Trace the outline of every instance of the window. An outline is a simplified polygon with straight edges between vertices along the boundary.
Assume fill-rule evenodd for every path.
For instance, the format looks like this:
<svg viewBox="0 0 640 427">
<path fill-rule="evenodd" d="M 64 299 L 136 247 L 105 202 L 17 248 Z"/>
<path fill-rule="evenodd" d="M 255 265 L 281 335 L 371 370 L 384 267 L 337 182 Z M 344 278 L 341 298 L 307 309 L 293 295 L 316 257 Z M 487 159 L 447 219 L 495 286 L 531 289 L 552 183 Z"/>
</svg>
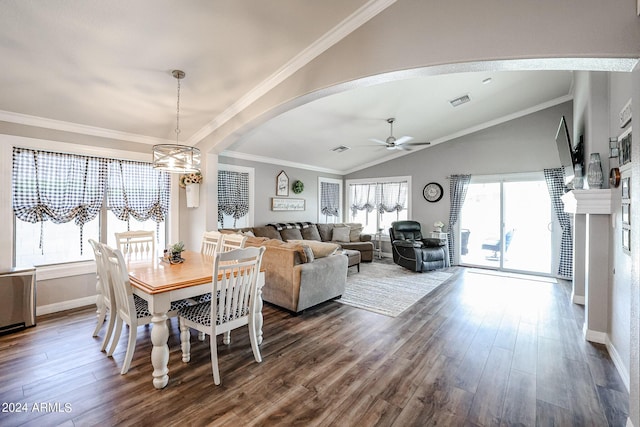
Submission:
<svg viewBox="0 0 640 427">
<path fill-rule="evenodd" d="M 52 152 L 14 147 L 13 152 L 12 187 L 14 222 L 15 266 L 44 265 L 93 259 L 93 254 L 87 242 L 89 238 L 115 243 L 109 236 L 120 230 L 155 227 L 159 238 L 159 248 L 164 246 L 164 228 L 159 225 L 165 222 L 168 211 L 170 183 L 168 173 L 154 170 L 149 163 Z"/>
<path fill-rule="evenodd" d="M 400 220 L 407 220 L 410 216 L 409 194 L 410 190 L 410 177 L 395 177 L 391 178 L 378 178 L 359 180 L 351 180 L 347 181 L 348 192 L 349 222 L 363 223 L 365 233 L 375 233 L 381 230 L 385 235 L 392 222 Z"/>
<path fill-rule="evenodd" d="M 218 164 L 218 228 L 238 228 L 249 227 L 253 225 L 253 205 L 254 183 L 254 168 L 222 164 Z"/>
</svg>

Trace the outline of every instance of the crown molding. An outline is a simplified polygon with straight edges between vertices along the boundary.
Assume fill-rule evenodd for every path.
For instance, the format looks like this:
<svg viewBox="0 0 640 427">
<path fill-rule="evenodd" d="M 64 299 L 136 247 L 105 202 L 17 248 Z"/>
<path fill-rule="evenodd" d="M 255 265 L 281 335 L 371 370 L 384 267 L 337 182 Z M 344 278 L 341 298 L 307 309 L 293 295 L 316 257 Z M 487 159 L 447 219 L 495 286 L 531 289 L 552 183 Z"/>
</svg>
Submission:
<svg viewBox="0 0 640 427">
<path fill-rule="evenodd" d="M 369 0 L 369 1 L 302 51 L 278 70 L 238 100 L 189 138 L 188 145 L 195 145 L 254 102 L 341 40 L 397 1 L 398 0 Z"/>
<path fill-rule="evenodd" d="M 152 145 L 159 144 L 175 143 L 175 141 L 161 138 L 157 138 L 143 135 L 129 133 L 75 123 L 46 118 L 8 111 L 0 110 L 0 121 L 61 131 L 106 138 Z"/>
<path fill-rule="evenodd" d="M 291 167 L 300 169 L 332 174 L 343 175 L 346 173 L 343 171 L 320 167 L 312 165 L 304 164 L 297 162 L 288 161 L 262 156 L 248 154 L 239 152 L 229 151 L 224 151 L 219 154 L 219 156 L 251 161 L 270 164 Z"/>
</svg>

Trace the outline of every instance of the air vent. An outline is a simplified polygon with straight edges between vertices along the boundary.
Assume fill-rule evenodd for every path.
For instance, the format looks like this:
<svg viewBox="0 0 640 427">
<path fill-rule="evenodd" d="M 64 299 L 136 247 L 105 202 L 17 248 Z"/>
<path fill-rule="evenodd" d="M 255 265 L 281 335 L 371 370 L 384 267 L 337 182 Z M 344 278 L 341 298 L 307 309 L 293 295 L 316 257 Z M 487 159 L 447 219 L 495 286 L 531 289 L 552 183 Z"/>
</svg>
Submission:
<svg viewBox="0 0 640 427">
<path fill-rule="evenodd" d="M 449 101 L 452 106 L 455 107 L 459 106 L 468 102 L 471 100 L 468 94 L 467 94 Z"/>
<path fill-rule="evenodd" d="M 340 153 L 346 151 L 350 149 L 350 147 L 342 145 L 336 147 L 331 149 L 331 151 Z"/>
</svg>

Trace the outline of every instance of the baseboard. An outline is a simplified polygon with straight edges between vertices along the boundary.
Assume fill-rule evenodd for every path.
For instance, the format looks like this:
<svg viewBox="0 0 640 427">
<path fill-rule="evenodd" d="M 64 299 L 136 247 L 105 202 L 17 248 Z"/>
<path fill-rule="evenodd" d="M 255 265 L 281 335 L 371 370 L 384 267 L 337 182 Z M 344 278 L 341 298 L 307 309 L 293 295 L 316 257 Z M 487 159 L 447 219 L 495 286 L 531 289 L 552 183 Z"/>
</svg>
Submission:
<svg viewBox="0 0 640 427">
<path fill-rule="evenodd" d="M 572 299 L 573 303 L 580 305 L 585 305 L 585 296 L 583 295 L 578 295 L 572 294 Z"/>
<path fill-rule="evenodd" d="M 606 346 L 609 354 L 628 392 L 630 392 L 630 377 L 629 373 L 624 365 L 620 356 L 617 350 L 613 344 L 610 340 L 607 334 L 606 341 Z"/>
<path fill-rule="evenodd" d="M 96 301 L 96 295 L 82 298 L 46 305 L 36 307 L 36 316 L 49 314 L 67 310 L 94 305 L 95 305 Z"/>
<path fill-rule="evenodd" d="M 607 334 L 605 332 L 601 332 L 590 330 L 585 325 L 583 328 L 583 332 L 584 338 L 588 341 L 606 345 L 608 338 Z"/>
</svg>

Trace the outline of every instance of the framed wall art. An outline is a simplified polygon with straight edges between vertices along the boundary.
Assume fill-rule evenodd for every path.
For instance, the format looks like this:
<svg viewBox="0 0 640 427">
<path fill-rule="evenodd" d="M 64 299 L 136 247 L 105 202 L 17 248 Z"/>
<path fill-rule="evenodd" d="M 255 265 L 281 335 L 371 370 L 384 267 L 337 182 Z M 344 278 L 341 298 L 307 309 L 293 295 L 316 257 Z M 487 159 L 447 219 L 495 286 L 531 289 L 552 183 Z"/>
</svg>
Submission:
<svg viewBox="0 0 640 427">
<path fill-rule="evenodd" d="M 289 179 L 287 175 L 283 169 L 276 177 L 276 196 L 289 196 Z"/>
<path fill-rule="evenodd" d="M 623 176 L 621 180 L 621 189 L 622 193 L 621 196 L 623 200 L 627 200 L 630 199 L 630 176 Z"/>
<path fill-rule="evenodd" d="M 272 200 L 272 211 L 305 211 L 305 199 L 289 198 L 278 198 L 274 197 Z"/>
<path fill-rule="evenodd" d="M 627 131 L 623 132 L 618 138 L 619 144 L 619 162 L 621 166 L 625 165 L 631 162 L 632 146 L 632 128 L 630 127 Z"/>
<path fill-rule="evenodd" d="M 622 207 L 622 224 L 625 225 L 630 225 L 630 213 L 631 215 L 630 208 L 630 204 L 623 204 Z"/>
</svg>

